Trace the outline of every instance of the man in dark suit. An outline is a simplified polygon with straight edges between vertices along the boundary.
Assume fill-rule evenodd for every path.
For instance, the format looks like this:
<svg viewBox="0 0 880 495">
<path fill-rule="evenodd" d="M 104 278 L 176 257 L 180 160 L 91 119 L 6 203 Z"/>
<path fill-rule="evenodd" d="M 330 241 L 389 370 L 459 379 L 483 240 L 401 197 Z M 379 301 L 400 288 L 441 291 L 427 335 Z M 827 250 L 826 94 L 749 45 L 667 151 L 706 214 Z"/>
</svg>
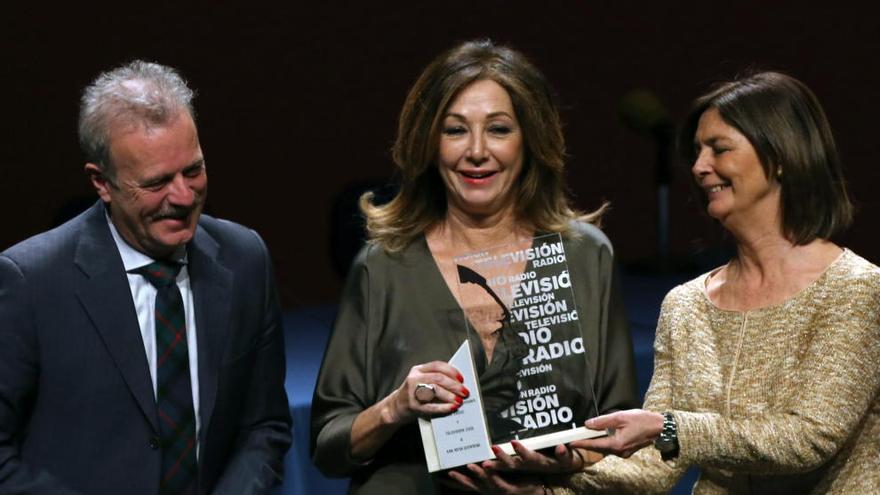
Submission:
<svg viewBox="0 0 880 495">
<path fill-rule="evenodd" d="M 55 229 L 33 237 L 0 254 L 0 493 L 62 495 L 261 494 L 280 480 L 283 455 L 291 443 L 289 407 L 284 389 L 284 351 L 280 314 L 268 251 L 257 233 L 233 223 L 201 215 L 208 180 L 191 107 L 192 92 L 173 68 L 137 61 L 101 75 L 84 91 L 78 130 L 89 163 L 84 167 L 101 200 L 83 214 Z"/>
</svg>

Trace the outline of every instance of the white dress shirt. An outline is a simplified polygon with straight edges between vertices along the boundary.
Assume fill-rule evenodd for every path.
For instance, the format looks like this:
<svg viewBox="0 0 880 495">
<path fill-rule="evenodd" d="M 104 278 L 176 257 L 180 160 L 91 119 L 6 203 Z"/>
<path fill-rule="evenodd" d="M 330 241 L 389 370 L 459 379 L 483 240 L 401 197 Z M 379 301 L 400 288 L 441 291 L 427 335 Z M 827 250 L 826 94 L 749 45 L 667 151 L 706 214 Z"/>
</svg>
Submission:
<svg viewBox="0 0 880 495">
<path fill-rule="evenodd" d="M 121 236 L 107 214 L 105 214 L 110 230 L 123 262 L 136 312 L 152 382 L 155 399 L 157 392 L 157 355 L 154 311 L 157 289 L 142 275 L 132 271 L 154 262 L 155 260 L 131 247 Z M 193 297 L 187 267 L 186 249 L 181 249 L 180 255 L 174 258 L 183 265 L 177 276 L 176 282 L 181 294 L 185 313 L 186 335 L 197 439 L 200 427 L 199 406 L 198 357 L 195 315 Z"/>
</svg>

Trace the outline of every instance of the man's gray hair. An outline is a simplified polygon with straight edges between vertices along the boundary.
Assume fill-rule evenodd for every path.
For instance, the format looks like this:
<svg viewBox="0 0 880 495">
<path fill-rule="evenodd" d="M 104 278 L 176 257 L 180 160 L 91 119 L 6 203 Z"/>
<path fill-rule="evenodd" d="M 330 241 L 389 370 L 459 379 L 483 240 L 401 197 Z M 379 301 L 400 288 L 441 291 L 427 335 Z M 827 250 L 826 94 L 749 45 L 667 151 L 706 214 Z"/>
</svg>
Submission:
<svg viewBox="0 0 880 495">
<path fill-rule="evenodd" d="M 97 164 L 103 173 L 112 179 L 114 174 L 110 156 L 110 135 L 112 129 L 127 126 L 160 126 L 171 122 L 184 109 L 195 119 L 192 103 L 194 93 L 175 69 L 155 63 L 136 60 L 125 65 L 99 75 L 84 91 L 81 99 L 78 128 L 80 145 L 86 156 L 87 161 Z"/>
</svg>

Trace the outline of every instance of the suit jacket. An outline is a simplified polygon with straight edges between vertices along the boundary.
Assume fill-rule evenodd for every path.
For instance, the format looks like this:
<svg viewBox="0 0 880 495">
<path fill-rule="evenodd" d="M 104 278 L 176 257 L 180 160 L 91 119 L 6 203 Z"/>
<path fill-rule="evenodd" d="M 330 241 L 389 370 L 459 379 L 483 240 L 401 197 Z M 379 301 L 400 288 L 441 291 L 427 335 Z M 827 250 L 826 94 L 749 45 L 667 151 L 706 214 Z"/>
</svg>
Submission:
<svg viewBox="0 0 880 495">
<path fill-rule="evenodd" d="M 28 239 L 0 254 L 0 494 L 157 495 L 160 467 L 159 430 L 153 389 L 139 326 L 123 264 L 106 222 L 101 202 L 58 228 Z M 289 409 L 284 386 L 284 348 L 280 314 L 268 252 L 258 234 L 239 225 L 202 215 L 193 240 L 186 246 L 196 313 L 200 395 L 199 494 L 260 494 L 280 479 L 283 455 L 291 443 Z"/>
</svg>

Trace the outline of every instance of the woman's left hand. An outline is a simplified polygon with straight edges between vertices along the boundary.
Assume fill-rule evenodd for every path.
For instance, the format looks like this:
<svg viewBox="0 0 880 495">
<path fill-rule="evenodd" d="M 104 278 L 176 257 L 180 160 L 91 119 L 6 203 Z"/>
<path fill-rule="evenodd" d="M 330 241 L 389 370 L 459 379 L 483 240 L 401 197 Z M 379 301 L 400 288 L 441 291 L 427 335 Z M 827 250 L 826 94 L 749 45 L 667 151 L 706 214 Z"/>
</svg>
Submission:
<svg viewBox="0 0 880 495">
<path fill-rule="evenodd" d="M 486 471 L 524 471 L 555 474 L 579 471 L 588 465 L 596 462 L 601 459 L 601 455 L 593 452 L 571 448 L 564 444 L 558 445 L 554 448 L 553 457 L 531 450 L 518 441 L 514 440 L 510 442 L 517 455 L 513 456 L 506 454 L 499 446 L 493 446 L 492 450 L 496 456 L 496 460 L 484 461 L 481 465 Z"/>
<path fill-rule="evenodd" d="M 620 411 L 590 419 L 586 423 L 587 428 L 595 430 L 613 430 L 609 436 L 571 442 L 571 446 L 626 458 L 641 449 L 652 444 L 662 431 L 664 418 L 662 414 L 638 409 Z"/>
<path fill-rule="evenodd" d="M 542 495 L 548 492 L 538 477 L 528 474 L 535 473 L 555 474 L 576 472 L 602 459 L 602 455 L 595 452 L 570 448 L 564 444 L 556 446 L 552 457 L 529 449 L 514 439 L 511 443 L 517 455 L 513 456 L 507 454 L 497 446 L 492 447 L 496 460 L 485 461 L 480 465 L 471 464 L 467 466 L 471 476 L 458 472 L 452 471 L 448 474 L 456 483 L 455 488 L 462 490 L 470 490 L 485 494 L 508 493 L 520 495 L 536 494 Z M 515 471 L 519 471 L 515 475 L 515 480 L 509 475 Z"/>
<path fill-rule="evenodd" d="M 547 491 L 540 479 L 536 477 L 517 476 L 515 481 L 507 479 L 499 471 L 487 470 L 476 464 L 467 464 L 468 475 L 452 470 L 448 474 L 461 488 L 485 494 L 538 495 L 546 495 Z"/>
</svg>

